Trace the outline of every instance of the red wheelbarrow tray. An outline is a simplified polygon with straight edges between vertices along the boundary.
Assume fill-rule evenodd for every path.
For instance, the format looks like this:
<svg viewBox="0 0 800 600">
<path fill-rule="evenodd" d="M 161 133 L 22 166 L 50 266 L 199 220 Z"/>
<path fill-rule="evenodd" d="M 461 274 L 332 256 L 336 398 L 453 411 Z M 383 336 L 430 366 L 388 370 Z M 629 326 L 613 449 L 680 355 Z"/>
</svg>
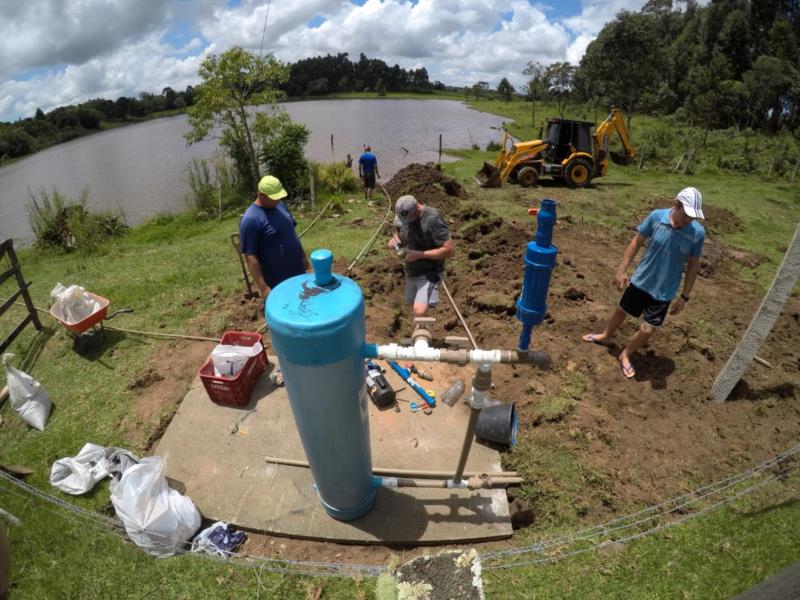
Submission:
<svg viewBox="0 0 800 600">
<path fill-rule="evenodd" d="M 76 334 L 80 334 L 99 322 L 106 318 L 109 304 L 109 300 L 96 294 L 90 292 L 86 292 L 87 294 L 100 303 L 100 308 L 82 320 L 76 323 L 69 323 L 63 320 L 56 315 L 53 310 L 53 305 L 50 309 L 50 313 L 57 321 Z"/>
</svg>

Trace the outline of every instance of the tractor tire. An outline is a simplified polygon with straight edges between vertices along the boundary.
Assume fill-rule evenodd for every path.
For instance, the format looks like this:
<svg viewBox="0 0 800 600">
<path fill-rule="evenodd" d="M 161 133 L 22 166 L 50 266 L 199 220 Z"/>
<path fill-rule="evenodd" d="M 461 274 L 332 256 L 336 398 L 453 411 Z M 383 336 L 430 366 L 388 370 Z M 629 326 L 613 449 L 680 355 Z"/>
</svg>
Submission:
<svg viewBox="0 0 800 600">
<path fill-rule="evenodd" d="M 532 167 L 524 167 L 517 172 L 516 177 L 517 180 L 522 187 L 532 187 L 537 185 L 539 177 L 538 171 Z"/>
<path fill-rule="evenodd" d="M 581 158 L 577 158 L 570 162 L 565 169 L 565 181 L 567 186 L 571 188 L 580 188 L 587 187 L 591 184 L 592 176 L 592 165 L 588 160 Z"/>
</svg>

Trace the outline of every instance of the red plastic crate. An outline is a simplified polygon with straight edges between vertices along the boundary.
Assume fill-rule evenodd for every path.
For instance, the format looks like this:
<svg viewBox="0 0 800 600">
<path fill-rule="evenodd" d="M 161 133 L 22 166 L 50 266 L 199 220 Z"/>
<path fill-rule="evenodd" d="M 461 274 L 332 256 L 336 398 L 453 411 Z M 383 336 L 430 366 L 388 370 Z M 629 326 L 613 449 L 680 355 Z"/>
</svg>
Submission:
<svg viewBox="0 0 800 600">
<path fill-rule="evenodd" d="M 215 375 L 212 360 L 210 356 L 197 372 L 211 400 L 217 404 L 231 406 L 246 406 L 249 402 L 253 388 L 259 377 L 264 371 L 268 363 L 266 354 L 263 350 L 260 354 L 250 358 L 242 369 L 234 377 L 219 376 Z M 219 344 L 246 346 L 252 346 L 259 342 L 263 345 L 263 337 L 260 333 L 230 331 L 223 334 Z"/>
</svg>

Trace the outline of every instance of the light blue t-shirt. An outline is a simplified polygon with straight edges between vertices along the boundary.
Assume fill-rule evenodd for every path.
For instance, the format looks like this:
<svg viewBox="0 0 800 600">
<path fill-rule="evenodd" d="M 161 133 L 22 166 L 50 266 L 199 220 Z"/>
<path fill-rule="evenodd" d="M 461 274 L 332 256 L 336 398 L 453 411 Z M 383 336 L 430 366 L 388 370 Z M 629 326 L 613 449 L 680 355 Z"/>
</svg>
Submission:
<svg viewBox="0 0 800 600">
<path fill-rule="evenodd" d="M 638 233 L 648 239 L 645 253 L 631 280 L 631 284 L 646 292 L 656 300 L 671 301 L 676 295 L 681 282 L 684 267 L 689 257 L 700 257 L 705 237 L 704 227 L 695 221 L 682 228 L 674 228 L 670 225 L 669 216 L 671 208 L 653 210 L 638 227 Z"/>
</svg>

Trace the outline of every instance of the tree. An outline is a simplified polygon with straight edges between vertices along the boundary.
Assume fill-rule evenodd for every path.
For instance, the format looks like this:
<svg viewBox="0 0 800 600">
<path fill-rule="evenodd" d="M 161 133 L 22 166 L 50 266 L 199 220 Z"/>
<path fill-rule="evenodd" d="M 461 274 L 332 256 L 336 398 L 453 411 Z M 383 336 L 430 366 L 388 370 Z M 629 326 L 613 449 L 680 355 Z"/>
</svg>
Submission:
<svg viewBox="0 0 800 600">
<path fill-rule="evenodd" d="M 307 178 L 308 166 L 303 153 L 303 149 L 309 138 L 310 132 L 303 124 L 290 122 L 288 116 L 279 120 L 273 128 L 266 134 L 266 138 L 261 148 L 261 158 L 271 174 L 278 177 L 289 193 L 296 195 L 304 189 Z"/>
<path fill-rule="evenodd" d="M 497 91 L 499 96 L 505 101 L 510 101 L 515 93 L 515 90 L 506 77 L 503 77 L 500 81 L 497 87 Z"/>
<path fill-rule="evenodd" d="M 475 99 L 480 99 L 482 95 L 489 90 L 489 84 L 484 81 L 480 81 L 472 86 L 472 89 Z"/>
<path fill-rule="evenodd" d="M 544 65 L 537 61 L 529 61 L 522 75 L 527 76 L 526 89 L 526 98 L 531 101 L 531 126 L 535 126 L 535 106 L 536 102 L 544 99 L 547 93 L 547 85 L 544 77 L 545 71 Z"/>
<path fill-rule="evenodd" d="M 589 44 L 579 67 L 594 82 L 598 92 L 612 103 L 622 107 L 627 114 L 629 123 L 644 94 L 655 95 L 665 76 L 669 71 L 667 64 L 666 40 L 659 33 L 659 22 L 653 14 L 638 14 L 622 11 L 616 16 L 615 20 L 606 25 L 594 41 Z"/>
<path fill-rule="evenodd" d="M 35 119 L 40 120 L 45 118 L 45 113 L 41 110 L 42 109 L 37 107 L 35 114 Z"/>
<path fill-rule="evenodd" d="M 377 92 L 379 96 L 386 96 L 387 90 L 386 91 L 386 86 L 382 78 L 377 79 L 376 88 L 376 92 Z"/>
<path fill-rule="evenodd" d="M 260 178 L 261 172 L 257 149 L 274 125 L 274 119 L 281 114 L 276 104 L 278 97 L 278 86 L 288 78 L 288 69 L 271 54 L 260 57 L 239 47 L 234 47 L 219 55 L 211 55 L 204 60 L 200 68 L 201 85 L 196 90 L 195 104 L 187 110 L 190 130 L 185 136 L 190 145 L 219 134 L 220 144 L 233 160 L 244 188 L 255 189 Z M 253 108 L 267 106 L 266 110 Z"/>
<path fill-rule="evenodd" d="M 572 86 L 576 68 L 568 62 L 556 62 L 546 67 L 544 77 L 548 90 L 549 94 L 555 98 L 561 118 L 563 118 L 566 105 L 572 91 Z"/>
</svg>

